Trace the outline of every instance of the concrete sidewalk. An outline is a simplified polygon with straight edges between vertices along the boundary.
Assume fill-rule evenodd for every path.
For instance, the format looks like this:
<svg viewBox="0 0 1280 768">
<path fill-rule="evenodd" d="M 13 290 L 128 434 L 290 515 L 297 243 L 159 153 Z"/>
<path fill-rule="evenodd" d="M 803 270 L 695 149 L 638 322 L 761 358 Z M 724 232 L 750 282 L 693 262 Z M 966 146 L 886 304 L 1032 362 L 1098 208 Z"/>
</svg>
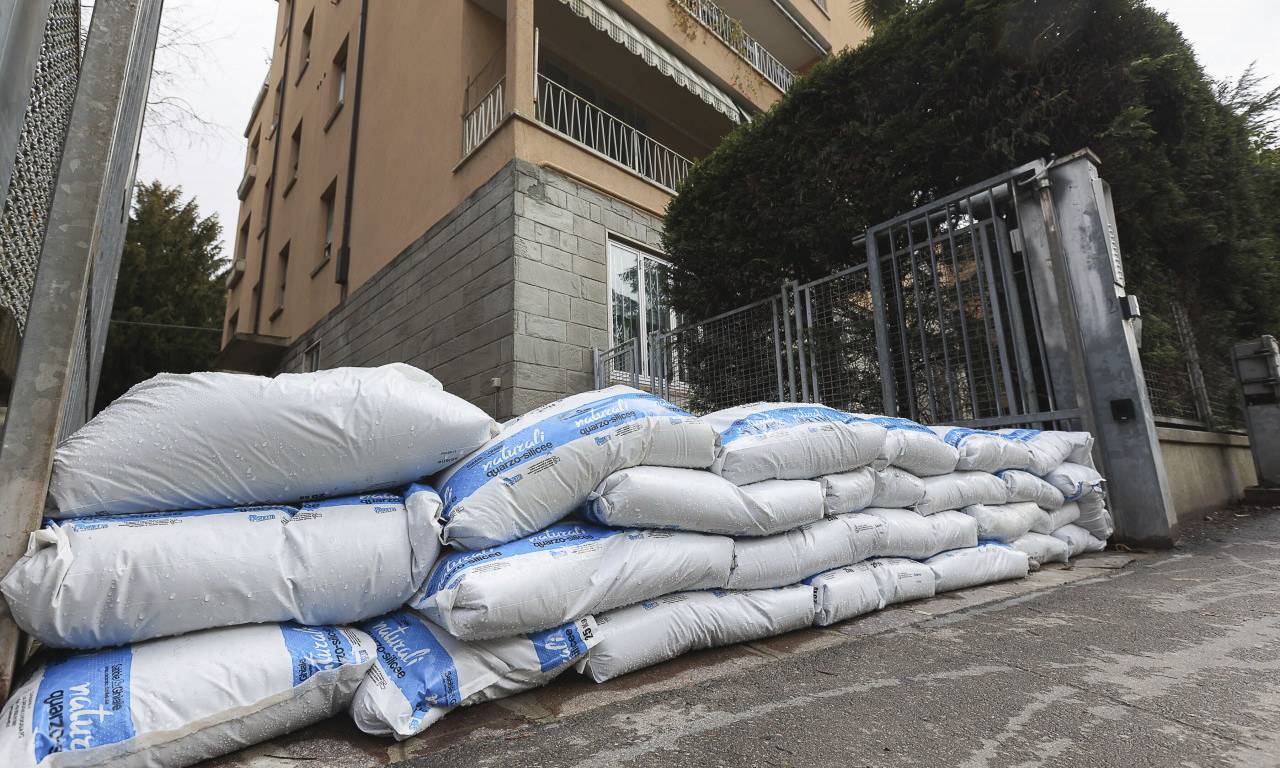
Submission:
<svg viewBox="0 0 1280 768">
<path fill-rule="evenodd" d="M 808 630 L 757 643 L 698 653 L 597 686 L 569 672 L 547 689 L 455 712 L 415 739 L 399 744 L 364 736 L 340 718 L 207 765 L 224 766 L 338 765 L 351 766 L 613 766 L 662 764 L 680 766 L 993 766 L 1280 765 L 1280 515 L 1239 510 L 1223 512 L 1172 553 L 1146 557 L 1110 553 L 1080 558 L 1073 568 L 1051 567 L 1027 579 L 969 590 L 890 609 L 825 630 Z"/>
</svg>

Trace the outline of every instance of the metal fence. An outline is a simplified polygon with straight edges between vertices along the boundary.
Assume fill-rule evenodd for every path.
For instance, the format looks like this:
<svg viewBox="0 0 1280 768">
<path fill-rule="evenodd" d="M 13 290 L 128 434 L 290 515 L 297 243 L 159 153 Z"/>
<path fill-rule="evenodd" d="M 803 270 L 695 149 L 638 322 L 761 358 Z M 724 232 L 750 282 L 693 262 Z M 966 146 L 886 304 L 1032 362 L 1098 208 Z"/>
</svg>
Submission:
<svg viewBox="0 0 1280 768">
<path fill-rule="evenodd" d="M 736 52 L 754 68 L 781 91 L 786 92 L 794 83 L 796 75 L 743 30 L 742 23 L 708 0 L 675 0 L 676 3 L 702 24 L 727 46 Z"/>
<path fill-rule="evenodd" d="M 1238 389 L 1227 348 L 1216 352 L 1221 345 L 1209 342 L 1202 327 L 1191 319 L 1181 303 L 1174 299 L 1155 299 L 1142 308 L 1143 332 L 1142 361 L 1146 387 L 1156 421 L 1164 425 L 1226 431 L 1244 429 Z"/>
<path fill-rule="evenodd" d="M 819 402 L 848 411 L 896 414 L 927 423 L 954 423 L 988 427 L 1022 425 L 1076 425 L 1081 411 L 1058 401 L 1051 383 L 1035 288 L 1022 254 L 1019 215 L 1020 186 L 1044 167 L 1037 161 L 868 230 L 863 242 L 867 258 L 851 268 L 804 284 L 790 283 L 772 297 L 669 332 L 650 334 L 646 383 L 657 393 L 698 413 L 756 400 Z"/>
</svg>

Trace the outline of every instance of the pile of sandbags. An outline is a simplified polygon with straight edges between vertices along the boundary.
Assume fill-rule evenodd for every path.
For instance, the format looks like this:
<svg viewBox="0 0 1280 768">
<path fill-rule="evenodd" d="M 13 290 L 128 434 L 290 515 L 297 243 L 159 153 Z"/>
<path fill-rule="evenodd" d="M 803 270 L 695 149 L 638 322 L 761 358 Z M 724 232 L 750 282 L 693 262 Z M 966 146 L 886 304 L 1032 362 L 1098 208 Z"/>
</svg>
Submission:
<svg viewBox="0 0 1280 768">
<path fill-rule="evenodd" d="M 15 688 L 0 717 L 0 763 L 11 766 L 112 765 L 188 765 L 316 722 L 347 707 L 375 659 L 376 643 L 367 633 L 348 625 L 397 609 L 415 592 L 439 556 L 438 516 L 443 505 L 434 491 L 409 497 L 394 490 L 449 465 L 487 441 L 498 427 L 483 411 L 445 392 L 434 377 L 399 363 L 374 369 L 341 369 L 272 379 L 228 374 L 162 375 L 138 385 L 57 448 L 45 526 L 30 535 L 27 552 L 0 583 L 11 612 L 20 627 L 50 648 L 37 658 L 31 676 Z"/>
<path fill-rule="evenodd" d="M 48 525 L 32 535 L 28 554 L 0 584 L 20 625 L 50 646 L 94 650 L 50 655 L 0 718 L 0 749 L 16 765 L 32 765 L 51 752 L 95 749 L 76 765 L 130 759 L 184 765 L 306 724 L 345 707 L 364 732 L 404 739 L 419 733 L 452 709 L 529 690 L 573 667 L 600 682 L 687 652 L 831 623 L 951 589 L 1025 576 L 1034 561 L 1048 562 L 1100 547 L 1111 532 L 1101 477 L 1091 467 L 1089 436 L 1076 433 L 929 428 L 901 418 L 846 413 L 819 405 L 756 403 L 696 417 L 652 395 L 622 386 L 565 398 L 498 427 L 479 411 L 443 393 L 429 376 L 403 365 L 263 380 L 170 377 L 135 388 L 60 450 Z M 62 725 L 41 726 L 64 701 L 127 714 L 129 692 L 182 684 L 179 673 L 145 672 L 144 681 L 99 691 L 92 686 L 148 669 L 171 670 L 204 643 L 219 644 L 220 658 L 252 657 L 230 699 L 209 694 L 208 707 L 111 720 L 82 744 Z M 254 715 L 255 702 L 296 700 L 307 708 Z M 399 402 L 409 390 L 430 409 Z M 284 672 L 261 671 L 280 658 Z M 208 412 L 236 408 L 234 418 Z"/>
</svg>

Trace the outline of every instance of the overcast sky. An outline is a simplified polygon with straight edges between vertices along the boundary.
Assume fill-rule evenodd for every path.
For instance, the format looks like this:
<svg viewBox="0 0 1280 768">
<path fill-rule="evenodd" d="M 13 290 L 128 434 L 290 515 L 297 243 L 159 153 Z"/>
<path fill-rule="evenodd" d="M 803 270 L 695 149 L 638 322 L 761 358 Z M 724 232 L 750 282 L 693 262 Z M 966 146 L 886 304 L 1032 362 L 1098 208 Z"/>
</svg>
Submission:
<svg viewBox="0 0 1280 768">
<path fill-rule="evenodd" d="M 276 0 L 165 0 L 165 28 L 177 30 L 181 42 L 173 48 L 185 57 L 161 50 L 157 58 L 157 68 L 172 74 L 170 81 L 153 83 L 153 95 L 186 102 L 206 125 L 188 139 L 189 124 L 178 130 L 149 126 L 144 139 L 138 171 L 139 183 L 158 179 L 168 186 L 181 186 L 186 196 L 194 195 L 203 214 L 217 213 L 223 225 L 224 255 L 230 255 L 240 205 L 235 192 L 243 171 L 246 141 L 243 135 L 253 102 L 267 72 L 278 4 Z M 1237 79 L 1254 60 L 1271 85 L 1280 84 L 1280 3 L 1275 0 L 1148 0 L 1150 5 L 1169 14 L 1193 46 L 1202 65 L 1214 79 Z"/>
</svg>

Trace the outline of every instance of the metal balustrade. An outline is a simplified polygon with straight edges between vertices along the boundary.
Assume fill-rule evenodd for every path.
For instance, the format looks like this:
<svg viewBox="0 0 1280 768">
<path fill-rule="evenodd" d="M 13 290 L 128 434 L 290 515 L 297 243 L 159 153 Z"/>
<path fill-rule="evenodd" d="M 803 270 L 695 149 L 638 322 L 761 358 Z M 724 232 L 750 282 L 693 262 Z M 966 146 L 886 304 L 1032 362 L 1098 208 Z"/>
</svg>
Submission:
<svg viewBox="0 0 1280 768">
<path fill-rule="evenodd" d="M 493 86 L 463 118 L 463 142 L 462 153 L 464 158 L 482 144 L 498 127 L 508 114 L 505 105 L 505 76 Z"/>
<path fill-rule="evenodd" d="M 762 75 L 780 90 L 786 92 L 793 85 L 796 75 L 744 31 L 740 21 L 732 17 L 709 0 L 674 0 L 677 4 L 709 30 L 726 45 L 737 53 Z"/>
<path fill-rule="evenodd" d="M 648 136 L 629 124 L 603 110 L 543 75 L 538 75 L 537 118 L 543 125 L 632 170 L 673 192 L 692 167 L 693 162 Z"/>
</svg>

